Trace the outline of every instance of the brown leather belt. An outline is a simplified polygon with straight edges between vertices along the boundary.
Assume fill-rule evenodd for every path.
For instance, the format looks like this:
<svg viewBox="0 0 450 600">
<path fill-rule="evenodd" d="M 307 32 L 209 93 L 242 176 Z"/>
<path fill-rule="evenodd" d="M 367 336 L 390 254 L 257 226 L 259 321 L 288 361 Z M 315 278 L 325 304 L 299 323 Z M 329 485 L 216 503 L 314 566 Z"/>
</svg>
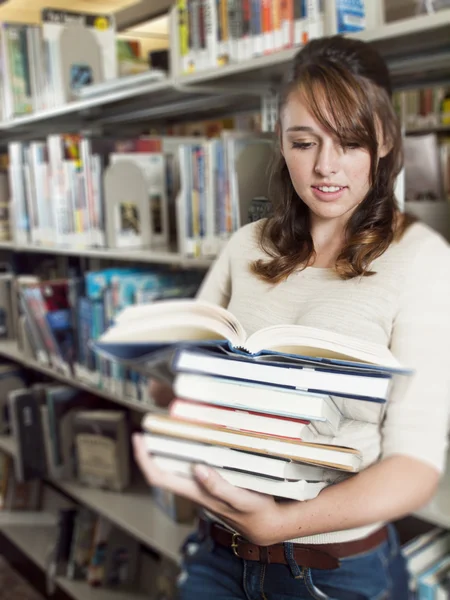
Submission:
<svg viewBox="0 0 450 600">
<path fill-rule="evenodd" d="M 293 544 L 293 557 L 296 563 L 302 567 L 318 569 L 334 569 L 339 567 L 341 558 L 357 555 L 371 550 L 386 540 L 388 536 L 387 527 L 385 526 L 364 538 L 340 543 L 318 544 Z M 285 554 L 285 548 L 282 543 L 269 546 L 259 546 L 249 542 L 219 524 L 200 519 L 199 526 L 199 531 L 202 536 L 208 536 L 219 545 L 231 548 L 236 556 L 245 560 L 256 561 L 268 563 L 288 564 Z"/>
</svg>

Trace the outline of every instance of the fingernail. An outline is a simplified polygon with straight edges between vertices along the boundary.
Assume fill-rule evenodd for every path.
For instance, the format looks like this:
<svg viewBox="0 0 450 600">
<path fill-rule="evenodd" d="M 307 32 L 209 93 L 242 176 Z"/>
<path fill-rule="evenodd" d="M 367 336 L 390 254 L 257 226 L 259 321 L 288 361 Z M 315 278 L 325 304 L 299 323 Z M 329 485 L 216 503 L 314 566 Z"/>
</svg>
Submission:
<svg viewBox="0 0 450 600">
<path fill-rule="evenodd" d="M 200 480 L 205 481 L 208 479 L 209 475 L 209 471 L 206 466 L 201 465 L 197 465 L 195 468 L 195 474 Z"/>
</svg>

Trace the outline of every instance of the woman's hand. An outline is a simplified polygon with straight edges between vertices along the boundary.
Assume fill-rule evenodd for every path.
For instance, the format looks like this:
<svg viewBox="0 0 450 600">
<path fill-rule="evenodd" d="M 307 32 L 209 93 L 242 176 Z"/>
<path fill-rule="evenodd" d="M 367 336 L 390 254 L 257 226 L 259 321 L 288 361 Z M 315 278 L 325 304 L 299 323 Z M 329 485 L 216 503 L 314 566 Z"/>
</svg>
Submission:
<svg viewBox="0 0 450 600">
<path fill-rule="evenodd" d="M 162 408 L 166 408 L 174 398 L 174 394 L 171 386 L 160 381 L 155 379 L 151 379 L 149 385 L 149 390 L 150 396 L 153 400 L 156 406 L 158 406 Z"/>
<path fill-rule="evenodd" d="M 266 546 L 282 541 L 285 510 L 290 503 L 282 504 L 275 502 L 272 496 L 261 494 L 233 486 L 223 479 L 214 469 L 201 465 L 196 465 L 193 469 L 194 478 L 190 479 L 186 477 L 161 471 L 155 464 L 145 447 L 144 439 L 142 434 L 133 435 L 134 456 L 149 484 L 165 489 L 176 494 L 187 498 L 204 507 L 227 523 L 249 541 L 261 546 Z"/>
</svg>

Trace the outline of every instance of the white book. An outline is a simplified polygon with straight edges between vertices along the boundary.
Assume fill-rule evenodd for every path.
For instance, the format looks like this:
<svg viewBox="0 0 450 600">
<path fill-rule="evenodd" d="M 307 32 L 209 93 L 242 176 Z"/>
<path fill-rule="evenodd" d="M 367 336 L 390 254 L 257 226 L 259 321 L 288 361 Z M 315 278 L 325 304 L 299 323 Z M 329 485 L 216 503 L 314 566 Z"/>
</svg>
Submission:
<svg viewBox="0 0 450 600">
<path fill-rule="evenodd" d="M 11 205 L 10 209 L 12 214 L 11 225 L 12 236 L 15 244 L 20 245 L 26 244 L 30 242 L 30 220 L 27 205 L 26 184 L 24 154 L 25 146 L 23 142 L 13 142 L 8 145 L 9 163 L 8 175 L 11 194 Z"/>
<path fill-rule="evenodd" d="M 296 481 L 279 481 L 251 474 L 245 473 L 219 468 L 214 469 L 229 483 L 236 486 L 261 493 L 301 501 L 308 500 L 316 497 L 327 484 L 324 482 L 310 482 L 302 480 Z M 192 473 L 191 464 L 183 460 L 159 456 L 155 456 L 154 459 L 157 466 L 162 470 L 167 471 L 190 478 L 192 478 Z"/>
<path fill-rule="evenodd" d="M 324 15 L 321 11 L 321 0 L 306 0 L 306 28 L 309 41 L 310 40 L 323 37 L 324 33 Z"/>
<path fill-rule="evenodd" d="M 218 43 L 217 34 L 218 24 L 217 5 L 216 0 L 201 0 L 203 4 L 204 23 L 206 38 L 206 54 L 204 68 L 213 68 L 217 66 L 218 54 Z"/>
<path fill-rule="evenodd" d="M 200 425 L 180 421 L 163 416 L 159 416 L 149 413 L 143 418 L 143 429 L 150 433 L 234 448 L 240 450 L 249 451 L 273 457 L 279 457 L 317 466 L 327 467 L 349 472 L 358 472 L 362 461 L 362 456 L 358 450 L 351 448 L 286 439 L 275 438 L 272 436 L 268 436 L 231 431 L 224 428 Z"/>
<path fill-rule="evenodd" d="M 228 407 L 221 407 L 177 399 L 170 404 L 170 416 L 176 418 L 192 422 L 215 425 L 235 430 L 243 431 L 296 439 L 304 441 L 315 441 L 318 432 L 310 425 L 309 421 L 276 416 L 270 416 L 260 413 L 238 410 Z"/>
<path fill-rule="evenodd" d="M 261 475 L 281 480 L 294 480 L 323 481 L 323 468 L 304 464 L 280 458 L 266 456 L 219 446 L 163 436 L 146 434 L 145 441 L 147 451 L 152 454 L 181 459 L 190 463 L 203 463 L 213 467 L 224 468 Z"/>
<path fill-rule="evenodd" d="M 182 349 L 176 353 L 173 365 L 176 372 L 196 373 L 235 380 L 244 381 L 275 386 L 288 389 L 298 389 L 315 393 L 327 393 L 331 395 L 378 401 L 385 401 L 389 394 L 392 381 L 390 377 L 381 377 L 342 371 L 334 371 L 305 365 L 303 366 L 280 362 L 272 364 L 244 359 L 240 357 L 216 355 L 194 350 Z"/>
<path fill-rule="evenodd" d="M 321 435 L 336 435 L 342 420 L 342 415 L 330 396 L 304 393 L 299 391 L 279 389 L 275 387 L 210 377 L 189 373 L 180 373 L 175 377 L 173 388 L 177 397 L 193 400 L 197 402 L 216 405 L 220 407 L 229 407 L 238 410 L 259 412 L 268 415 L 276 415 L 296 419 L 304 419 L 313 422 L 315 428 Z"/>
</svg>

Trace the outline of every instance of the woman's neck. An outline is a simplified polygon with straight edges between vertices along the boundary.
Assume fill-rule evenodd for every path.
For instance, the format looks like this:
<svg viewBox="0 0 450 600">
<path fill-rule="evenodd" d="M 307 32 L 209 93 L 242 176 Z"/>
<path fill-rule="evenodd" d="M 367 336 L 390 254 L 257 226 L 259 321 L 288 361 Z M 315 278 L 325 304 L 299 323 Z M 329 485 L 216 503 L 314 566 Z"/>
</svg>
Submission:
<svg viewBox="0 0 450 600">
<path fill-rule="evenodd" d="M 325 268 L 330 268 L 334 267 L 337 259 L 345 243 L 345 226 L 338 222 L 332 219 L 325 221 L 311 223 L 311 235 L 313 240 L 316 257 L 311 261 L 310 266 Z"/>
</svg>

